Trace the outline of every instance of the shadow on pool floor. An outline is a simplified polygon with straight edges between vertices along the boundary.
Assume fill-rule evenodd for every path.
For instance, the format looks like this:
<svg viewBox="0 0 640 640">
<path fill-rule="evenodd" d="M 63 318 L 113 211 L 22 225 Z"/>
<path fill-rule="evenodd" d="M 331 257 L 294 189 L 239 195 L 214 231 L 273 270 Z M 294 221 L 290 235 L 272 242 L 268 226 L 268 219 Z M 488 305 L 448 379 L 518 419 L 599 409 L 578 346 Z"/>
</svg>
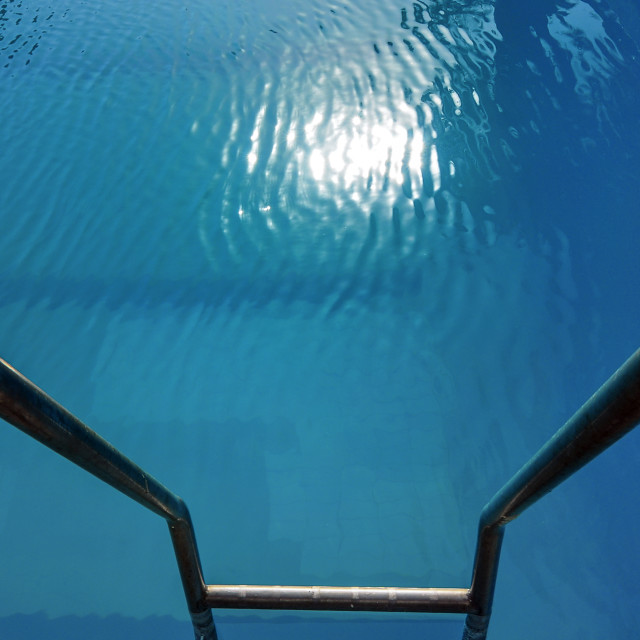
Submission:
<svg viewBox="0 0 640 640">
<path fill-rule="evenodd" d="M 462 633 L 462 621 L 412 620 L 382 620 L 360 619 L 342 620 L 315 618 L 303 619 L 292 616 L 282 616 L 268 620 L 247 616 L 215 616 L 220 640 L 327 640 L 358 640 L 362 638 L 369 640 L 425 640 L 458 640 Z M 5 640 L 113 640 L 193 640 L 191 625 L 168 616 L 146 618 L 141 620 L 115 615 L 104 617 L 94 615 L 82 616 L 67 616 L 51 619 L 41 612 L 33 615 L 17 614 L 0 618 L 0 639 Z"/>
</svg>

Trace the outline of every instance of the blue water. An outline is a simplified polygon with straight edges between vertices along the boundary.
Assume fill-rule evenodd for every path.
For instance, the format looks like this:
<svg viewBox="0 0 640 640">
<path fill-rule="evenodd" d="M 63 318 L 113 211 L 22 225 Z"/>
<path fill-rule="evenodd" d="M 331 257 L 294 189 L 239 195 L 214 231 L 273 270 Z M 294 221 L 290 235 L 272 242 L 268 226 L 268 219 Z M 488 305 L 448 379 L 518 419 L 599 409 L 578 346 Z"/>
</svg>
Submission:
<svg viewBox="0 0 640 640">
<path fill-rule="evenodd" d="M 0 9 L 0 355 L 187 501 L 193 515 L 206 579 L 212 583 L 344 584 L 457 587 L 469 585 L 479 512 L 494 493 L 638 346 L 640 235 L 636 184 L 640 163 L 640 8 L 628 0 L 356 2 L 187 0 L 42 3 L 7 0 Z M 111 637 L 190 637 L 186 607 L 164 523 L 7 425 L 0 433 L 0 638 L 96 636 L 96 627 Z M 489 638 L 631 638 L 638 626 L 639 435 L 633 433 L 507 528 Z M 459 637 L 460 618 L 380 615 L 216 613 L 222 640 L 249 637 Z"/>
</svg>

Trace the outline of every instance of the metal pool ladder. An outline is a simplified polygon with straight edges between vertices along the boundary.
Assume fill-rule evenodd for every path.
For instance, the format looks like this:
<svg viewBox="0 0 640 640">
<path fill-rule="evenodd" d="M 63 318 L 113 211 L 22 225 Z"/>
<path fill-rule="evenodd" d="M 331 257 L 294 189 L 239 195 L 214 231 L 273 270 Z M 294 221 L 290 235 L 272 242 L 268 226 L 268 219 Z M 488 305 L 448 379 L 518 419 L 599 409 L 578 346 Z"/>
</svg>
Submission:
<svg viewBox="0 0 640 640">
<path fill-rule="evenodd" d="M 127 458 L 4 361 L 0 359 L 0 417 L 164 518 L 168 524 L 196 639 L 215 640 L 217 636 L 211 610 L 217 608 L 455 613 L 467 615 L 462 640 L 484 640 L 487 634 L 505 525 L 640 423 L 640 353 L 639 349 L 622 366 L 550 440 L 504 485 L 484 508 L 480 516 L 476 552 L 470 588 L 403 588 L 369 587 L 211 585 L 205 583 L 189 511 L 183 501 Z"/>
</svg>

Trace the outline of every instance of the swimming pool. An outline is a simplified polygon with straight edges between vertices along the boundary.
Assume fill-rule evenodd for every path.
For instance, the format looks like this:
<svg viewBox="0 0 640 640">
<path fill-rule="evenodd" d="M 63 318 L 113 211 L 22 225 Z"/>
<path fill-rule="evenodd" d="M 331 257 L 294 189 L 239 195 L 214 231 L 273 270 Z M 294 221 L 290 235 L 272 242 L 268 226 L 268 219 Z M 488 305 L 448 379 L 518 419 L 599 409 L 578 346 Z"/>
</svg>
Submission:
<svg viewBox="0 0 640 640">
<path fill-rule="evenodd" d="M 163 2 L 152 11 L 143 2 L 43 3 L 6 2 L 0 27 L 1 135 L 2 356 L 185 499 L 192 510 L 206 576 L 218 582 L 461 586 L 468 583 L 479 510 L 502 484 L 637 346 L 638 232 L 634 187 L 640 145 L 637 132 L 639 11 L 631 2 L 445 2 L 314 3 L 298 1 Z M 129 620 L 164 615 L 185 621 L 183 598 L 166 532 L 156 519 L 7 427 L 0 432 L 1 623 L 18 613 L 37 623 L 39 611 L 52 618 L 119 615 Z M 489 638 L 577 637 L 630 637 L 637 626 L 634 492 L 637 488 L 638 436 L 631 436 L 512 525 L 506 540 Z M 371 619 L 300 615 L 292 621 L 255 614 L 277 634 L 326 633 L 324 625 L 349 625 L 348 636 L 372 635 Z M 407 635 L 415 617 L 377 617 L 389 633 Z M 229 638 L 246 622 L 228 622 Z M 15 637 L 29 637 L 23 618 Z"/>
</svg>

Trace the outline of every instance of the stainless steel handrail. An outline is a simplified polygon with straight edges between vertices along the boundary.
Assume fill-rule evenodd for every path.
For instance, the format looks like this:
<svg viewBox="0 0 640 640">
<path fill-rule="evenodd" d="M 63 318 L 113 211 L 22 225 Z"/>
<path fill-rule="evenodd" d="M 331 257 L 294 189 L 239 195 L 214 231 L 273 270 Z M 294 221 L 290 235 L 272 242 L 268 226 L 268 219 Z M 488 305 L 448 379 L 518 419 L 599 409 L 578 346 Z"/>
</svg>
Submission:
<svg viewBox="0 0 640 640">
<path fill-rule="evenodd" d="M 204 581 L 191 518 L 187 507 L 183 500 L 174 494 L 109 444 L 7 363 L 0 359 L 0 417 L 162 517 L 167 521 L 190 614 L 197 640 L 216 640 L 216 633 L 210 608 L 206 600 L 206 586 Z"/>
<path fill-rule="evenodd" d="M 449 588 L 415 588 L 367 587 L 299 586 L 249 585 L 207 585 L 207 601 L 212 608 L 345 611 L 413 612 L 434 613 L 468 613 L 470 609 L 469 589 Z"/>
<path fill-rule="evenodd" d="M 463 640 L 485 640 L 491 613 L 501 547 L 504 534 L 504 526 L 635 427 L 640 421 L 640 349 L 631 356 L 569 420 L 495 495 L 481 512 L 470 595 L 471 610 L 466 619 Z"/>
<path fill-rule="evenodd" d="M 637 425 L 640 421 L 640 350 L 638 350 L 493 498 L 481 513 L 471 588 L 467 589 L 364 587 L 316 587 L 241 585 L 205 585 L 191 520 L 185 503 L 116 450 L 6 363 L 0 359 L 0 416 L 30 435 L 166 519 L 168 524 L 197 640 L 215 640 L 216 634 L 210 608 L 286 609 L 458 613 L 467 613 L 462 640 L 485 640 L 490 619 L 501 547 L 505 525 Z"/>
</svg>

